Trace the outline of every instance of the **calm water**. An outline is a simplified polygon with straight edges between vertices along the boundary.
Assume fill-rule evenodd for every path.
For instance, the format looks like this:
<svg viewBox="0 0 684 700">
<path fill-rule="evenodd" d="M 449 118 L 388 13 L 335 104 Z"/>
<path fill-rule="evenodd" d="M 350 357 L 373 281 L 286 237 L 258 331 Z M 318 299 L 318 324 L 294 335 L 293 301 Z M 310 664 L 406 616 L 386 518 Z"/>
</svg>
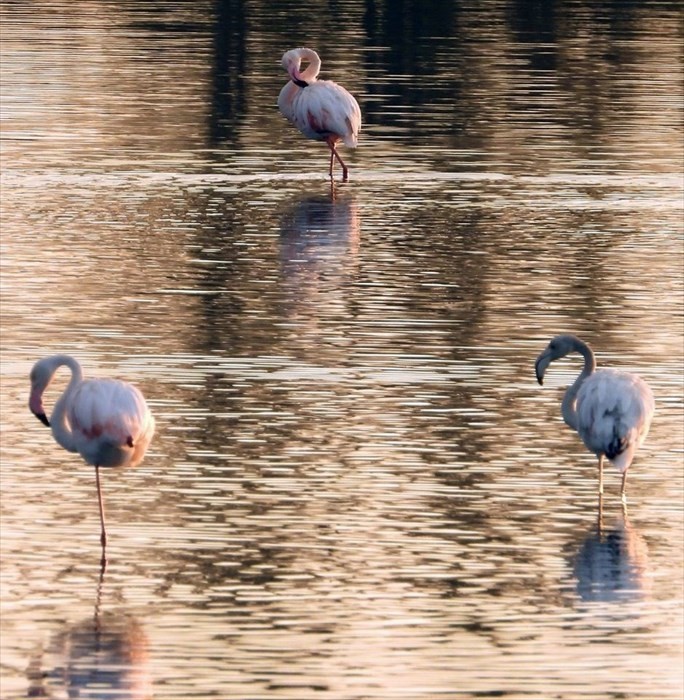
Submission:
<svg viewBox="0 0 684 700">
<path fill-rule="evenodd" d="M 370 700 L 458 698 L 682 699 L 683 520 L 683 435 L 682 13 L 675 3 L 517 2 L 340 3 L 240 2 L 129 2 L 2 3 L 2 619 L 2 698 L 92 698 Z M 103 478 L 110 537 L 108 570 L 100 578 L 98 517 L 93 470 L 60 448 L 27 410 L 28 372 L 35 358 L 57 352 L 73 353 L 91 376 L 123 376 L 145 390 L 159 429 L 142 467 Z M 533 361 L 553 333 L 573 331 L 593 344 L 600 363 L 640 372 L 657 396 L 657 418 L 628 478 L 629 512 L 620 512 L 618 473 L 607 472 L 604 529 L 596 528 L 596 462 L 559 418 L 562 389 L 580 369 L 577 359 L 554 364 L 543 389 L 535 383 Z M 286 75 L 278 63 L 284 50 L 302 44 L 319 49 L 324 77 L 337 79 L 358 96 L 364 116 L 361 146 L 347 155 L 352 180 L 330 187 L 325 146 L 306 141 L 276 113 L 275 102 Z"/>
</svg>

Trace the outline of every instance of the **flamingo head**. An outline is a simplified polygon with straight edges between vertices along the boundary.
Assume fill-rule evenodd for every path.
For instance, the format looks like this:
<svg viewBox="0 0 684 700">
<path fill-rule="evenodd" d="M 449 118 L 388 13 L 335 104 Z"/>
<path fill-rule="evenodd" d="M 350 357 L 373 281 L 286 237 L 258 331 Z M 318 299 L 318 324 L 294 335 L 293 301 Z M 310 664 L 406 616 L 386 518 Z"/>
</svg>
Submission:
<svg viewBox="0 0 684 700">
<path fill-rule="evenodd" d="M 52 358 L 46 358 L 35 363 L 31 371 L 30 376 L 31 388 L 29 400 L 29 407 L 32 413 L 47 427 L 51 426 L 44 410 L 42 397 L 53 376 L 55 369 L 47 360 Z"/>
<path fill-rule="evenodd" d="M 282 58 L 282 64 L 293 82 L 300 87 L 306 87 L 315 80 L 320 68 L 321 62 L 317 53 L 311 49 L 305 48 L 298 48 L 287 51 Z M 305 70 L 301 70 L 302 61 L 306 61 L 308 65 Z"/>
<path fill-rule="evenodd" d="M 552 338 L 548 345 L 535 361 L 535 371 L 538 383 L 542 386 L 546 369 L 552 361 L 559 359 L 576 350 L 575 336 L 567 335 L 559 335 Z"/>
</svg>

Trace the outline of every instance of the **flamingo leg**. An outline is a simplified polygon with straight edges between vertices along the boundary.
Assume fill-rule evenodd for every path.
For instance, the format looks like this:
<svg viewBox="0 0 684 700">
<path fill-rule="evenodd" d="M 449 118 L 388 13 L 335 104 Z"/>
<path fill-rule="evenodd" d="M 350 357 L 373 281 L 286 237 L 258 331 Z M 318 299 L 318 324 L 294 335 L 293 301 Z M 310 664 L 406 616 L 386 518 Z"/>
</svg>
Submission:
<svg viewBox="0 0 684 700">
<path fill-rule="evenodd" d="M 336 158 L 342 168 L 343 173 L 342 180 L 344 182 L 348 181 L 348 169 L 345 163 L 339 154 L 335 146 L 335 142 L 332 138 L 327 140 L 327 143 L 330 149 L 331 153 L 330 168 L 329 172 L 331 179 L 333 176 L 333 168 L 334 158 Z"/>
<path fill-rule="evenodd" d="M 107 539 L 105 527 L 105 516 L 100 481 L 99 466 L 95 466 L 96 474 L 96 481 L 101 527 L 101 535 L 100 539 L 103 552 L 102 554 L 103 562 L 106 561 L 104 555 L 104 551 L 107 543 Z"/>
<path fill-rule="evenodd" d="M 625 469 L 625 472 L 623 472 L 621 486 L 621 499 L 624 507 L 625 506 L 627 501 L 625 492 L 627 471 Z"/>
<path fill-rule="evenodd" d="M 342 167 L 343 173 L 342 181 L 347 183 L 348 179 L 348 169 L 346 165 L 336 149 L 335 147 L 333 151 L 338 161 Z"/>
<path fill-rule="evenodd" d="M 604 455 L 600 453 L 599 457 L 599 461 L 598 465 L 599 469 L 599 495 L 602 500 L 603 493 L 603 465 Z"/>
</svg>

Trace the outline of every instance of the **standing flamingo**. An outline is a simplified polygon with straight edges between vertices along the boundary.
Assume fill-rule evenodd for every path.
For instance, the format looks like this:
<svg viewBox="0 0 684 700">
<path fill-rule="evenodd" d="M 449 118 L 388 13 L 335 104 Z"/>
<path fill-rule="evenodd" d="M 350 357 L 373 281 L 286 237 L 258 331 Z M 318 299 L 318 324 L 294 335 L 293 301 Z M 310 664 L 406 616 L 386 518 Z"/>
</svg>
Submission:
<svg viewBox="0 0 684 700">
<path fill-rule="evenodd" d="M 349 147 L 356 147 L 361 126 L 361 115 L 359 106 L 356 100 L 346 89 L 332 81 L 316 79 L 321 67 L 321 60 L 316 52 L 308 48 L 297 48 L 288 51 L 284 54 L 281 62 L 291 79 L 282 89 L 278 98 L 279 111 L 308 138 L 326 142 L 330 150 L 330 160 L 329 175 L 332 180 L 334 159 L 336 158 L 342 167 L 344 181 L 348 181 L 348 169 L 336 148 L 337 142 L 342 141 Z M 305 70 L 301 71 L 302 61 L 307 61 L 308 65 Z"/>
<path fill-rule="evenodd" d="M 54 355 L 37 361 L 30 372 L 31 390 L 28 408 L 46 425 L 51 427 L 54 438 L 66 450 L 79 453 L 87 463 L 95 466 L 97 490 L 101 527 L 102 560 L 104 565 L 104 551 L 107 540 L 99 471 L 99 467 L 132 467 L 138 465 L 143 459 L 154 432 L 155 422 L 140 391 L 132 385 L 122 381 L 110 379 L 84 379 L 80 364 L 73 358 L 67 355 Z M 71 371 L 71 380 L 55 405 L 49 421 L 44 411 L 42 396 L 60 366 L 67 366 Z"/>
<path fill-rule="evenodd" d="M 575 381 L 566 391 L 561 408 L 564 421 L 578 432 L 586 447 L 598 456 L 599 478 L 599 502 L 601 506 L 603 490 L 603 465 L 604 455 L 622 474 L 621 499 L 626 503 L 625 488 L 627 471 L 637 450 L 645 441 L 655 410 L 655 401 L 650 387 L 637 375 L 612 369 L 603 369 L 596 371 L 596 360 L 590 347 L 578 337 L 567 334 L 554 337 L 536 360 L 535 371 L 539 384 L 543 384 L 544 373 L 551 362 L 574 352 L 581 354 L 584 359 L 584 367 Z"/>
</svg>

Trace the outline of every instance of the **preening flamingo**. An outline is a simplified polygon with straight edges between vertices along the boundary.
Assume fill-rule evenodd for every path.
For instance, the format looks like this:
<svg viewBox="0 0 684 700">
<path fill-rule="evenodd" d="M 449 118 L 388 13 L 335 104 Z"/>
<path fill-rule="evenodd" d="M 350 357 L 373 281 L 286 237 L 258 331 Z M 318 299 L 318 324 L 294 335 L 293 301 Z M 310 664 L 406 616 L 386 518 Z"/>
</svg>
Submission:
<svg viewBox="0 0 684 700">
<path fill-rule="evenodd" d="M 107 379 L 84 379 L 81 367 L 77 360 L 67 355 L 54 355 L 37 361 L 30 372 L 31 390 L 29 404 L 30 409 L 45 425 L 50 427 L 55 440 L 66 450 L 79 453 L 87 463 L 95 466 L 97 491 L 101 525 L 101 542 L 104 554 L 107 539 L 99 469 L 103 467 L 134 467 L 142 461 L 155 429 L 155 422 L 140 391 L 132 385 L 119 380 Z M 61 365 L 71 370 L 71 381 L 56 403 L 49 420 L 43 407 L 43 394 Z"/>
<path fill-rule="evenodd" d="M 605 456 L 622 473 L 621 496 L 624 504 L 626 499 L 625 492 L 626 475 L 636 451 L 645 441 L 655 410 L 655 403 L 652 391 L 645 381 L 635 374 L 609 369 L 596 370 L 596 360 L 590 347 L 578 337 L 567 334 L 554 337 L 536 360 L 535 369 L 538 382 L 542 385 L 545 372 L 550 363 L 571 353 L 578 353 L 584 357 L 584 367 L 575 381 L 567 390 L 562 402 L 562 417 L 567 424 L 578 432 L 586 447 L 598 457 L 600 500 L 603 493 L 603 462 Z"/>
<path fill-rule="evenodd" d="M 361 113 L 357 101 L 346 89 L 332 81 L 326 80 L 316 80 L 321 66 L 321 60 L 316 52 L 308 48 L 297 48 L 288 51 L 283 55 L 282 64 L 289 75 L 291 80 L 282 88 L 278 98 L 279 111 L 308 138 L 326 142 L 330 150 L 330 160 L 329 175 L 333 178 L 333 167 L 335 157 L 342 167 L 344 181 L 348 181 L 348 170 L 335 145 L 342 140 L 348 147 L 356 147 L 361 126 Z M 308 65 L 305 70 L 301 70 L 302 61 L 307 61 Z"/>
</svg>

